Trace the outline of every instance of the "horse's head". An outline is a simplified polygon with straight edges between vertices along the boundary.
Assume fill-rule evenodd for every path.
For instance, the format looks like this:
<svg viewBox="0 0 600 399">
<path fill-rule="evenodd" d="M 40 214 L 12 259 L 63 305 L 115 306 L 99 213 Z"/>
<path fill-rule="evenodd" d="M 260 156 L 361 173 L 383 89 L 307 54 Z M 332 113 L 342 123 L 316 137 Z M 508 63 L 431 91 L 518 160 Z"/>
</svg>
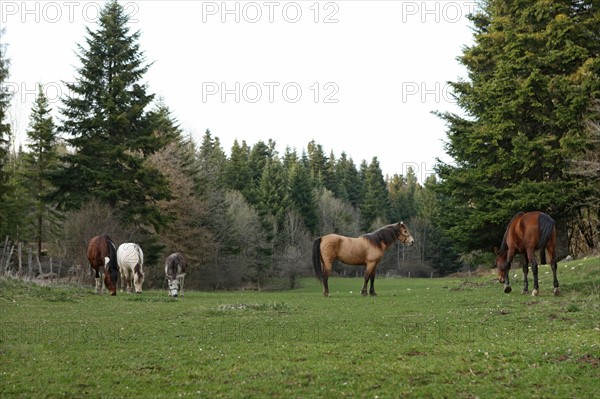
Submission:
<svg viewBox="0 0 600 399">
<path fill-rule="evenodd" d="M 169 289 L 169 295 L 173 297 L 178 297 L 179 290 L 180 286 L 180 280 L 177 278 L 170 278 L 168 279 Z"/>
<path fill-rule="evenodd" d="M 110 291 L 112 296 L 116 295 L 117 287 L 117 282 L 119 277 L 119 273 L 118 268 L 116 264 L 116 257 L 111 258 L 105 257 L 104 275 L 104 279 L 106 287 Z"/>
<path fill-rule="evenodd" d="M 403 243 L 410 246 L 414 244 L 414 240 L 408 229 L 405 224 L 401 221 L 397 225 L 399 228 L 399 233 L 398 240 Z"/>
<path fill-rule="evenodd" d="M 495 263 L 498 273 L 498 279 L 501 284 L 506 282 L 508 270 L 507 255 L 506 251 L 499 250 L 496 246 L 494 250 L 496 256 Z"/>
<path fill-rule="evenodd" d="M 133 282 L 136 293 L 142 293 L 142 287 L 144 280 L 144 273 L 140 271 L 135 271 L 134 274 L 134 280 Z"/>
</svg>

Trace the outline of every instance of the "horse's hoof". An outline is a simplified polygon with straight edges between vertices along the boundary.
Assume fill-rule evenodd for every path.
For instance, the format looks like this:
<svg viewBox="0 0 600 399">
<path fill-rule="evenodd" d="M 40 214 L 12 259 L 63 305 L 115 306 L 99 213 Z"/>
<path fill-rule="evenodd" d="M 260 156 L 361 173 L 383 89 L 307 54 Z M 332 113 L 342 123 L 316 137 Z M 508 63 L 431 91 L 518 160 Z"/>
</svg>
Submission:
<svg viewBox="0 0 600 399">
<path fill-rule="evenodd" d="M 529 292 L 527 289 L 523 289 L 522 294 L 527 295 Z"/>
<path fill-rule="evenodd" d="M 361 291 L 361 295 L 363 296 L 367 296 L 368 295 L 366 291 Z"/>
<path fill-rule="evenodd" d="M 327 292 L 325 292 L 323 293 L 324 297 L 328 297 L 329 295 L 329 293 Z"/>
<path fill-rule="evenodd" d="M 505 286 L 504 291 L 504 293 L 510 293 L 512 290 L 511 286 Z"/>
<path fill-rule="evenodd" d="M 560 288 L 556 287 L 554 290 L 554 294 L 555 296 L 559 296 L 561 293 Z"/>
<path fill-rule="evenodd" d="M 538 290 L 534 289 L 532 292 L 532 296 L 534 296 L 534 297 L 538 295 Z"/>
<path fill-rule="evenodd" d="M 371 296 L 377 297 L 376 296 L 378 295 L 374 292 L 369 294 Z"/>
</svg>

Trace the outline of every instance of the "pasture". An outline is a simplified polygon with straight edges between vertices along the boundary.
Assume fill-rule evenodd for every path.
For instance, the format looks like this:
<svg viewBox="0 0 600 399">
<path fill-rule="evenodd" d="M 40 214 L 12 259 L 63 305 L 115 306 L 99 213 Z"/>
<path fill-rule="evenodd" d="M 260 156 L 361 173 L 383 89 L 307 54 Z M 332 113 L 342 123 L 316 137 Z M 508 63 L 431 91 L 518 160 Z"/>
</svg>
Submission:
<svg viewBox="0 0 600 399">
<path fill-rule="evenodd" d="M 600 390 L 600 258 L 558 263 L 562 296 L 552 296 L 552 276 L 549 266 L 540 266 L 540 296 L 521 295 L 522 270 L 510 270 L 514 291 L 506 295 L 493 275 L 436 279 L 376 279 L 378 297 L 360 296 L 361 279 L 330 278 L 330 298 L 324 298 L 320 284 L 314 279 L 303 279 L 301 288 L 290 291 L 268 292 L 185 292 L 184 298 L 169 298 L 166 291 L 145 291 L 141 294 L 96 295 L 92 287 L 42 287 L 10 279 L 0 280 L 0 397 L 154 397 L 159 398 L 196 397 L 288 397 L 373 398 L 410 397 L 494 398 L 499 397 L 594 397 Z"/>
</svg>

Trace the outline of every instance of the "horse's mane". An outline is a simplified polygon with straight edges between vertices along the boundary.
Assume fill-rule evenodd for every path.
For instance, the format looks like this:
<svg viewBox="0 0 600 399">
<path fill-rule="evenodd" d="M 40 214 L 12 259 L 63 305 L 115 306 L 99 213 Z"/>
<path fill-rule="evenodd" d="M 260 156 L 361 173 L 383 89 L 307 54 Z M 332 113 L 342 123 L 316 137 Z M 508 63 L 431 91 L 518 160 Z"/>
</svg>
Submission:
<svg viewBox="0 0 600 399">
<path fill-rule="evenodd" d="M 508 251 L 507 238 L 510 228 L 513 223 L 517 218 L 521 217 L 524 213 L 525 212 L 521 211 L 516 214 L 515 214 L 511 220 L 508 224 L 505 231 L 500 248 L 500 252 L 502 253 L 506 253 Z"/>
<path fill-rule="evenodd" d="M 107 245 L 109 250 L 109 260 L 108 264 L 109 270 L 118 270 L 117 259 L 117 254 L 116 247 L 113 241 L 112 240 L 107 234 L 103 234 L 103 238 L 107 241 Z"/>
<path fill-rule="evenodd" d="M 375 231 L 370 233 L 367 233 L 361 236 L 365 238 L 373 245 L 379 247 L 382 243 L 387 246 L 391 245 L 395 241 L 397 240 L 400 234 L 400 226 L 397 224 L 391 224 L 386 226 L 382 227 Z"/>
</svg>

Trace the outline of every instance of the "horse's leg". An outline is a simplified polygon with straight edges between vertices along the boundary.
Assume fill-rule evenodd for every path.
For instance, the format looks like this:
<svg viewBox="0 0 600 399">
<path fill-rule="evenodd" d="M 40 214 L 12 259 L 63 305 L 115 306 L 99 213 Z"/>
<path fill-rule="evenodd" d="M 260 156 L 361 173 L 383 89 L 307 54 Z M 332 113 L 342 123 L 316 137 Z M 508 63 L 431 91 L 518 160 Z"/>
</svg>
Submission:
<svg viewBox="0 0 600 399">
<path fill-rule="evenodd" d="M 126 282 L 126 277 L 123 269 L 121 267 L 119 270 L 120 274 L 120 278 L 121 292 L 125 292 Z"/>
<path fill-rule="evenodd" d="M 561 294 L 560 293 L 559 283 L 557 279 L 557 264 L 555 251 L 553 246 L 549 246 L 548 249 L 548 254 L 551 260 L 551 266 L 553 274 L 553 283 L 554 289 L 553 293 L 557 296 Z"/>
<path fill-rule="evenodd" d="M 100 294 L 101 292 L 102 286 L 102 282 L 100 278 L 100 276 L 99 269 L 93 269 L 95 272 L 95 287 L 96 293 Z"/>
<path fill-rule="evenodd" d="M 361 291 L 361 295 L 366 296 L 367 294 L 367 286 L 370 280 L 371 283 L 369 295 L 375 295 L 374 286 L 373 284 L 376 264 L 371 263 L 367 263 L 365 271 L 364 283 L 362 288 Z"/>
<path fill-rule="evenodd" d="M 534 279 L 534 288 L 532 292 L 532 296 L 537 296 L 539 291 L 538 276 L 538 265 L 537 261 L 535 257 L 535 249 L 533 248 L 528 248 L 527 251 L 527 255 L 531 262 L 531 267 Z"/>
<path fill-rule="evenodd" d="M 134 278 L 133 273 L 130 269 L 128 272 L 127 285 L 127 291 L 130 293 L 134 291 L 133 284 Z"/>
<path fill-rule="evenodd" d="M 527 295 L 528 291 L 528 280 L 529 260 L 527 254 L 525 254 L 524 259 L 524 264 L 522 270 L 523 270 L 524 282 L 524 287 L 522 293 Z"/>
<path fill-rule="evenodd" d="M 507 264 L 506 269 L 506 274 L 504 292 L 509 294 L 512 290 L 509 277 L 510 273 L 511 263 L 513 259 L 515 253 L 514 248 L 509 248 L 507 252 L 507 256 L 506 260 Z"/>
<path fill-rule="evenodd" d="M 323 289 L 324 289 L 323 293 L 325 297 L 329 297 L 328 279 L 332 269 L 332 262 L 330 261 L 323 261 Z"/>
<path fill-rule="evenodd" d="M 374 268 L 371 274 L 370 279 L 370 288 L 369 295 L 373 296 L 377 296 L 377 295 L 374 288 L 374 282 L 376 273 L 376 269 Z"/>
</svg>

